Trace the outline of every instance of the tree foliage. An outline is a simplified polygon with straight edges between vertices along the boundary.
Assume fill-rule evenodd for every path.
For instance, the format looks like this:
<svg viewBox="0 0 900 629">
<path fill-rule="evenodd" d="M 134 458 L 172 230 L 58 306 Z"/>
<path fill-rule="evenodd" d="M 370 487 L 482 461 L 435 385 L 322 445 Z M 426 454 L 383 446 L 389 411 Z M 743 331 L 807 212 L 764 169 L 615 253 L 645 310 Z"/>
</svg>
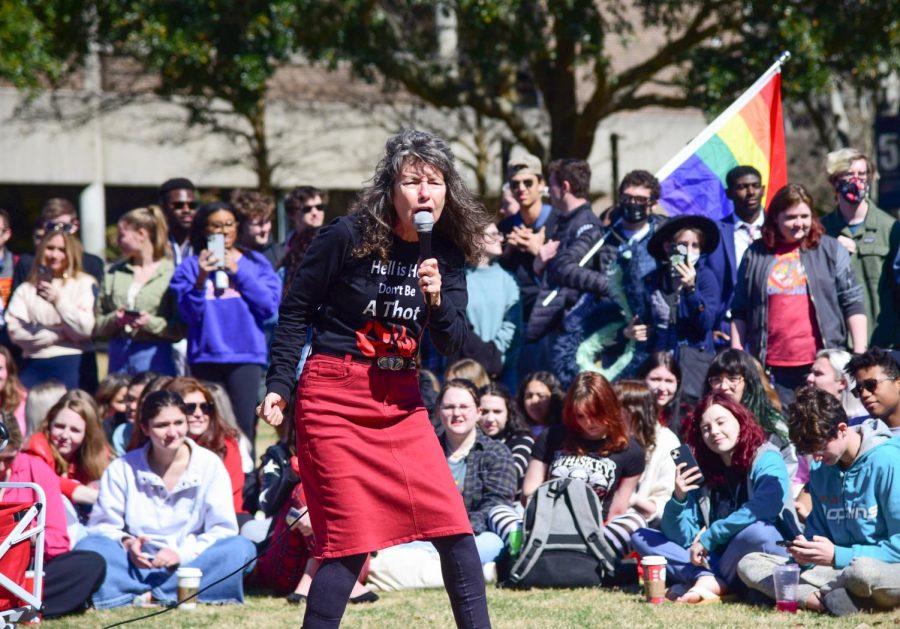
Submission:
<svg viewBox="0 0 900 629">
<path fill-rule="evenodd" d="M 869 80 L 884 74 L 884 65 L 896 68 L 898 0 L 801 2 L 796 0 L 445 0 L 439 2 L 418 0 L 301 0 L 302 12 L 313 26 L 300 33 L 300 40 L 313 57 L 331 62 L 347 58 L 364 78 L 379 75 L 439 107 L 468 106 L 487 118 L 500 119 L 517 141 L 542 158 L 589 155 L 599 122 L 613 114 L 651 106 L 720 108 L 743 90 L 786 48 L 795 51 L 789 70 L 791 93 L 801 98 L 822 89 L 833 75 Z M 438 52 L 442 35 L 437 10 L 455 19 L 456 50 L 451 59 Z M 537 104 L 541 116 L 536 120 L 529 105 Z M 635 61 L 622 67 L 623 51 Z"/>
<path fill-rule="evenodd" d="M 297 3 L 284 0 L 215 0 L 172 2 L 159 2 L 155 0 L 103 0 L 97 4 L 98 38 L 107 54 L 133 59 L 159 80 L 154 89 L 160 96 L 176 100 L 188 109 L 190 123 L 204 126 L 237 142 L 237 152 L 249 151 L 262 189 L 271 190 L 273 174 L 279 164 L 271 158 L 269 134 L 266 125 L 267 83 L 279 66 L 287 61 L 296 51 L 295 35 L 299 19 Z"/>
</svg>

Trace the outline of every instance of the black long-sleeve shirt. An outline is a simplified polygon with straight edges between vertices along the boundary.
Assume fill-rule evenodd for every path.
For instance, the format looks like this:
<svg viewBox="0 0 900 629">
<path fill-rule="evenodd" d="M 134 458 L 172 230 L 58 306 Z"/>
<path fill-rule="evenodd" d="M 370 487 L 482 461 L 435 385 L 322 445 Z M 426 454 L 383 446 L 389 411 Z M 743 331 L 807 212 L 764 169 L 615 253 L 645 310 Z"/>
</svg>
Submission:
<svg viewBox="0 0 900 629">
<path fill-rule="evenodd" d="M 364 236 L 354 215 L 336 219 L 323 228 L 311 244 L 280 307 L 279 318 L 270 352 L 270 365 L 266 380 L 268 392 L 275 392 L 287 400 L 295 383 L 295 373 L 309 325 L 313 328 L 312 353 L 369 358 L 388 355 L 415 357 L 423 327 L 427 324 L 432 342 L 441 354 L 453 353 L 461 347 L 468 333 L 465 315 L 467 298 L 463 256 L 454 246 L 438 238 L 433 239 L 433 255 L 438 261 L 442 284 L 440 307 L 428 308 L 418 285 L 419 243 L 404 241 L 395 235 L 387 262 L 374 255 L 358 258 L 352 252 Z"/>
</svg>

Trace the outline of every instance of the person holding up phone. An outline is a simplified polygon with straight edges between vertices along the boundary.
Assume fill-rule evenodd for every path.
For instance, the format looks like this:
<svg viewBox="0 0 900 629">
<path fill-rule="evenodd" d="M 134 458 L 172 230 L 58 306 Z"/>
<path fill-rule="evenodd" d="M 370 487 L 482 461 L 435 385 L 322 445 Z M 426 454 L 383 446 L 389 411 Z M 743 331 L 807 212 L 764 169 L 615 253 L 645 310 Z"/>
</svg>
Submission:
<svg viewBox="0 0 900 629">
<path fill-rule="evenodd" d="M 667 559 L 668 574 L 677 585 L 669 589 L 669 597 L 681 603 L 696 604 L 719 601 L 724 594 L 746 590 L 737 575 L 737 562 L 748 552 L 764 552 L 785 556 L 785 550 L 776 543 L 784 538 L 778 529 L 795 520 L 786 467 L 777 448 L 766 441 L 765 435 L 748 410 L 723 393 L 713 393 L 701 400 L 685 427 L 685 442 L 691 450 L 676 449 L 677 461 L 674 494 L 664 509 L 660 530 L 640 529 L 632 537 L 632 544 L 640 556 L 661 555 Z"/>
<path fill-rule="evenodd" d="M 712 333 L 719 307 L 720 291 L 714 272 L 706 265 L 706 256 L 715 250 L 719 241 L 719 232 L 714 222 L 705 217 L 697 215 L 682 215 L 672 219 L 658 228 L 650 238 L 648 251 L 658 263 L 657 269 L 643 278 L 645 285 L 640 306 L 635 309 L 635 318 L 625 330 L 626 337 L 639 341 L 649 341 L 649 351 L 665 351 L 676 352 L 683 344 L 710 352 L 714 351 Z"/>
<path fill-rule="evenodd" d="M 263 325 L 277 314 L 282 289 L 281 282 L 272 267 L 262 254 L 242 247 L 237 243 L 242 217 L 229 203 L 215 202 L 201 206 L 194 218 L 191 229 L 191 246 L 198 254 L 187 257 L 175 271 L 171 284 L 182 317 L 187 324 L 188 358 L 192 374 L 199 379 L 219 383 L 228 391 L 240 428 L 253 444 L 256 432 L 255 409 L 264 366 L 268 363 L 267 346 Z"/>
<path fill-rule="evenodd" d="M 92 276 L 82 271 L 82 245 L 70 232 L 55 229 L 45 233 L 36 250 L 36 260 L 26 281 L 19 285 L 14 292 L 5 315 L 10 339 L 23 350 L 21 381 L 27 389 L 50 379 L 60 380 L 68 389 L 80 388 L 91 392 L 96 389 L 97 381 L 96 365 L 83 359 L 86 352 L 93 351 L 91 335 L 95 322 L 94 308 L 97 283 Z"/>
<path fill-rule="evenodd" d="M 897 462 L 900 458 L 900 442 L 882 421 L 870 418 L 851 428 L 840 400 L 825 390 L 807 385 L 797 390 L 795 399 L 788 409 L 790 435 L 799 452 L 813 457 L 808 486 L 813 503 L 803 535 L 797 534 L 790 539 L 787 549 L 792 559 L 803 567 L 797 598 L 800 607 L 810 610 L 827 611 L 840 616 L 856 613 L 862 609 L 890 610 L 900 606 L 900 487 L 896 480 Z M 776 566 L 786 563 L 786 557 L 752 552 L 738 564 L 738 574 L 746 585 L 774 599 L 772 576 Z"/>
<path fill-rule="evenodd" d="M 167 224 L 162 210 L 155 206 L 132 209 L 119 220 L 117 242 L 124 258 L 111 266 L 106 274 L 99 299 L 95 335 L 109 339 L 109 372 L 125 372 L 134 375 L 148 371 L 153 371 L 162 375 L 177 375 L 171 344 L 183 337 L 184 327 L 178 316 L 175 301 L 169 287 L 175 268 L 171 258 Z"/>
</svg>

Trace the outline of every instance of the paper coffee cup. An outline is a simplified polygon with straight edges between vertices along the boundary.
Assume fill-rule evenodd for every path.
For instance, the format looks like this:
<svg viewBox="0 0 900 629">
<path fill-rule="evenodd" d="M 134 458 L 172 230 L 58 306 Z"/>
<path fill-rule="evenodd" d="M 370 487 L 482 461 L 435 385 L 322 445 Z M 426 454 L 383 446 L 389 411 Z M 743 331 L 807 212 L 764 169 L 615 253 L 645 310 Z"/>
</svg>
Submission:
<svg viewBox="0 0 900 629">
<path fill-rule="evenodd" d="M 201 569 L 192 567 L 182 567 L 177 570 L 178 588 L 178 600 L 183 601 L 197 593 L 200 587 L 200 582 L 202 577 L 202 573 Z M 180 605 L 180 609 L 192 609 L 196 608 L 197 599 L 194 598 Z"/>
<path fill-rule="evenodd" d="M 667 562 L 665 558 L 661 556 L 646 556 L 641 559 L 641 563 L 643 572 L 644 590 L 645 597 L 647 601 L 653 604 L 659 604 L 665 602 L 666 582 L 666 566 Z"/>
</svg>

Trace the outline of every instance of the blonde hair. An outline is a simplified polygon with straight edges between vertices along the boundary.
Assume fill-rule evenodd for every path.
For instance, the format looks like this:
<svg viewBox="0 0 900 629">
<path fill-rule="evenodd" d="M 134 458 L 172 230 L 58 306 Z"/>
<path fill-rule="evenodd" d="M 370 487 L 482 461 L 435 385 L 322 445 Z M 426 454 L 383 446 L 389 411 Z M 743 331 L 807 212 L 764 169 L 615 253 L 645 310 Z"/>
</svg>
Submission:
<svg viewBox="0 0 900 629">
<path fill-rule="evenodd" d="M 119 219 L 119 223 L 124 223 L 135 229 L 142 229 L 148 232 L 153 248 L 153 259 L 158 260 L 169 255 L 170 247 L 168 240 L 168 225 L 164 214 L 159 206 L 153 205 L 132 209 Z"/>
<path fill-rule="evenodd" d="M 105 436 L 99 419 L 98 408 L 92 397 L 85 391 L 74 389 L 62 396 L 46 415 L 38 430 L 46 436 L 51 448 L 57 473 L 60 477 L 67 473 L 69 464 L 59 453 L 50 439 L 51 425 L 60 412 L 67 409 L 79 415 L 85 422 L 85 436 L 76 454 L 77 461 L 86 478 L 90 481 L 100 480 L 109 462 L 109 456 Z"/>
<path fill-rule="evenodd" d="M 33 434 L 37 428 L 45 419 L 48 412 L 66 392 L 66 387 L 60 382 L 56 380 L 47 380 L 30 389 L 27 396 L 25 405 L 26 427 L 28 434 Z"/>
<path fill-rule="evenodd" d="M 445 382 L 455 379 L 469 380 L 478 389 L 491 383 L 490 378 L 486 371 L 480 363 L 473 359 L 469 358 L 463 358 L 450 365 L 445 372 Z"/>
<path fill-rule="evenodd" d="M 83 272 L 83 248 L 81 242 L 73 235 L 60 230 L 50 230 L 45 233 L 37 247 L 33 265 L 26 281 L 36 286 L 38 282 L 39 271 L 40 267 L 45 265 L 44 258 L 46 249 L 50 241 L 58 236 L 63 238 L 67 261 L 67 267 L 64 277 L 68 279 L 75 279 Z"/>
<path fill-rule="evenodd" d="M 834 181 L 842 174 L 850 170 L 853 162 L 860 160 L 864 160 L 867 166 L 868 180 L 873 181 L 876 175 L 875 165 L 860 150 L 853 148 L 842 148 L 827 154 L 826 161 L 826 171 L 829 181 Z"/>
</svg>

